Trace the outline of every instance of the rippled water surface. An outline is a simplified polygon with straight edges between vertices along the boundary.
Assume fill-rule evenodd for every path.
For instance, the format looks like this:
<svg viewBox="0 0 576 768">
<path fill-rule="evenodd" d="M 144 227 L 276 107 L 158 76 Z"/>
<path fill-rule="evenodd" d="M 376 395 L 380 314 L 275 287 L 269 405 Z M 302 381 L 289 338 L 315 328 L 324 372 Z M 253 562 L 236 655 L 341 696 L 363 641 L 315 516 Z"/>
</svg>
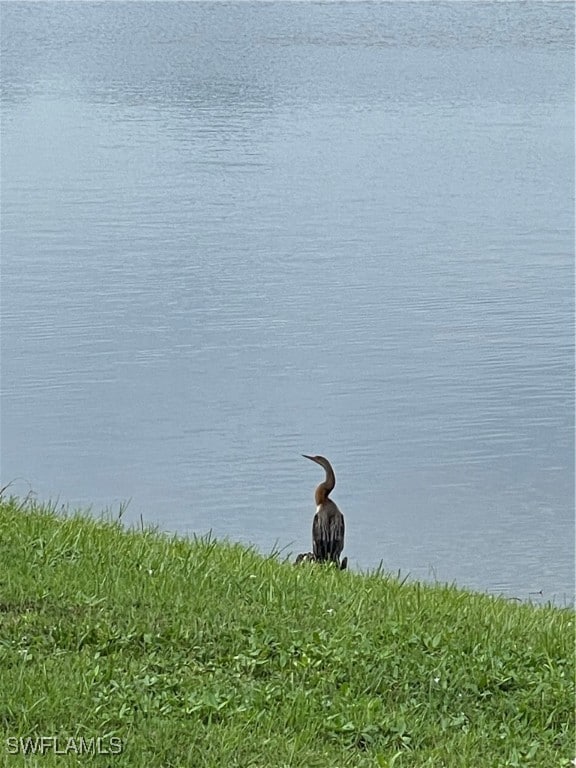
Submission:
<svg viewBox="0 0 576 768">
<path fill-rule="evenodd" d="M 322 453 L 334 461 L 338 482 L 334 495 L 348 521 L 346 552 L 356 568 L 376 566 L 522 598 L 571 601 L 574 583 L 573 218 L 573 7 L 571 3 L 44 3 L 2 3 L 2 484 L 14 479 L 15 491 L 101 509 L 131 499 L 127 514 L 180 533 L 207 532 L 294 552 L 308 550 L 318 468 L 301 458 L 300 453 Z"/>
</svg>

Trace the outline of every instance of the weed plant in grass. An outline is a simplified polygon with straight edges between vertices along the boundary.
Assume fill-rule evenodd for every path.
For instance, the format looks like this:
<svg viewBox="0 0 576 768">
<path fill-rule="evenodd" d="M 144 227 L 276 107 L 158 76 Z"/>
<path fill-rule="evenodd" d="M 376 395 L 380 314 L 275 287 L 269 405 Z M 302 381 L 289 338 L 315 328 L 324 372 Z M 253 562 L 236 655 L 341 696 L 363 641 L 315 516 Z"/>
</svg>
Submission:
<svg viewBox="0 0 576 768">
<path fill-rule="evenodd" d="M 568 768 L 574 756 L 574 611 L 522 604 L 442 586 L 401 583 L 382 574 L 356 574 L 316 565 L 294 566 L 238 545 L 204 539 L 188 541 L 148 531 L 127 531 L 117 522 L 96 521 L 81 515 L 65 516 L 35 503 L 0 500 L 0 545 L 3 568 L 0 577 L 0 713 L 4 743 L 0 745 L 1 760 L 5 765 L 40 766 L 102 765 L 227 768 L 334 768 L 339 766 L 485 768 L 507 766 Z M 16 739 L 57 736 L 58 742 L 42 755 L 11 754 Z M 112 747 L 111 737 L 121 740 L 122 752 L 116 755 L 76 754 L 81 739 L 100 739 L 100 750 Z"/>
</svg>

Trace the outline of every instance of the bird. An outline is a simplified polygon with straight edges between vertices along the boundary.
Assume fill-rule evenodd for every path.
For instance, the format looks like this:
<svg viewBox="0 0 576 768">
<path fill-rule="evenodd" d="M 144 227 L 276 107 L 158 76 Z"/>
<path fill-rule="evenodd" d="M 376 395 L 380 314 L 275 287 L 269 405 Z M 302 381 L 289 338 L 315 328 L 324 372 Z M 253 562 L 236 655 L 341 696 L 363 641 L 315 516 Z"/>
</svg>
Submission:
<svg viewBox="0 0 576 768">
<path fill-rule="evenodd" d="M 302 454 L 302 456 L 322 466 L 326 473 L 325 481 L 318 485 L 315 491 L 316 513 L 313 520 L 312 532 L 313 546 L 313 553 L 316 561 L 320 562 L 327 561 L 333 562 L 343 570 L 347 567 L 347 557 L 340 563 L 340 556 L 344 547 L 345 524 L 343 515 L 333 500 L 328 497 L 335 486 L 335 473 L 329 461 L 325 457 L 317 455 L 313 456 Z"/>
</svg>

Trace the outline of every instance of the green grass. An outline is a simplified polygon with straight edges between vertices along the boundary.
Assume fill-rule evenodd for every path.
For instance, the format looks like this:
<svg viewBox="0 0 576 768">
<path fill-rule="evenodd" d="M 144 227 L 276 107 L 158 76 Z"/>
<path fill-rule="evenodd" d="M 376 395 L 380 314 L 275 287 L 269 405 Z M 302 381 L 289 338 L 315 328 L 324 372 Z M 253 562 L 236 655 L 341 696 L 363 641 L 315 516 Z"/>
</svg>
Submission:
<svg viewBox="0 0 576 768">
<path fill-rule="evenodd" d="M 383 768 L 527 766 L 567 768 L 574 757 L 574 611 L 552 607 L 536 607 L 442 586 L 401 583 L 383 574 L 358 574 L 312 565 L 296 567 L 237 545 L 205 540 L 188 541 L 148 531 L 126 531 L 119 522 L 95 521 L 84 516 L 63 516 L 29 501 L 0 500 L 0 718 L 3 736 L 0 751 L 1 764 L 36 766 L 100 765 L 247 768 L 370 766 Z M 11 755 L 10 739 L 57 736 L 60 752 L 68 748 L 67 738 L 102 739 L 101 748 L 113 748 L 112 736 L 122 740 L 121 755 L 55 754 L 52 748 L 43 755 Z"/>
</svg>

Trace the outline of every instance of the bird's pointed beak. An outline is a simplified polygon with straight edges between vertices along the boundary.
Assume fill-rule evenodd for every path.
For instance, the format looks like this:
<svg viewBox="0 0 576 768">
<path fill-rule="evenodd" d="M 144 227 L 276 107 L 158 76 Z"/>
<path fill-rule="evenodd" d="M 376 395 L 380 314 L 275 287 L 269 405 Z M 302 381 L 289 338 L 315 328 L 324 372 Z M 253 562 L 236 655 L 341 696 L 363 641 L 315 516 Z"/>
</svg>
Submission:
<svg viewBox="0 0 576 768">
<path fill-rule="evenodd" d="M 315 458 L 313 456 L 305 455 L 307 454 L 302 454 L 303 457 L 313 461 L 315 461 Z"/>
</svg>

